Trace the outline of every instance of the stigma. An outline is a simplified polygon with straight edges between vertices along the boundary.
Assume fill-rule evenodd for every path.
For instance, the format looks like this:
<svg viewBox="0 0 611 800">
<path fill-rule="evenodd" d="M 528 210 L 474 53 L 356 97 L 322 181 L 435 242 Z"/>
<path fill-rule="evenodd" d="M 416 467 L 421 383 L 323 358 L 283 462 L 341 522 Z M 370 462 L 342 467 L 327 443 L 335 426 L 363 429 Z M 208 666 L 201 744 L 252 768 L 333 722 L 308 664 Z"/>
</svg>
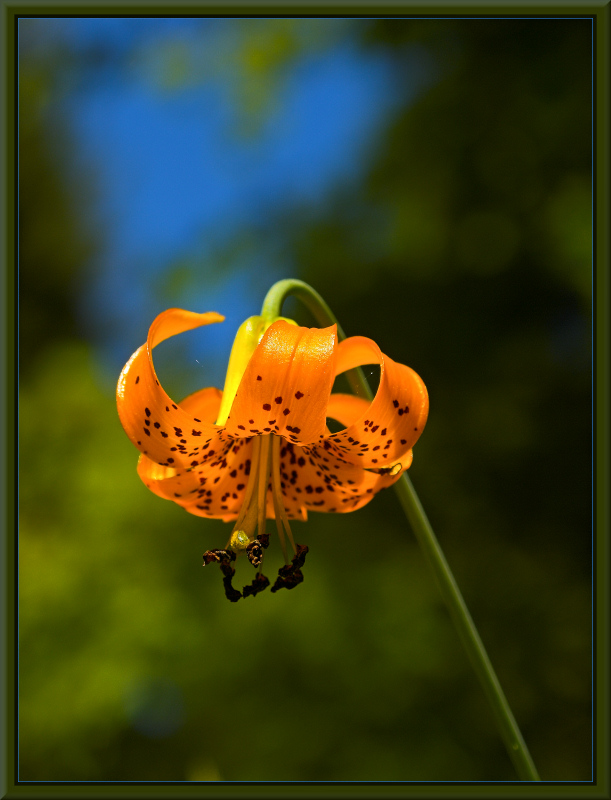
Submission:
<svg viewBox="0 0 611 800">
<path fill-rule="evenodd" d="M 285 563 L 270 591 L 275 592 L 282 588 L 291 589 L 303 581 L 302 567 L 308 550 L 307 546 L 295 544 L 282 498 L 282 487 L 280 475 L 280 437 L 272 433 L 254 437 L 250 473 L 242 504 L 227 544 L 224 550 L 209 550 L 204 553 L 204 566 L 213 562 L 219 563 L 227 598 L 232 602 L 237 602 L 241 597 L 254 596 L 269 586 L 269 580 L 262 572 L 265 551 L 270 543 L 266 529 L 268 501 L 270 493 L 279 540 Z M 245 554 L 257 572 L 252 582 L 239 591 L 231 584 L 236 571 L 232 564 L 241 554 Z M 290 561 L 287 545 L 287 538 L 293 555 Z"/>
</svg>

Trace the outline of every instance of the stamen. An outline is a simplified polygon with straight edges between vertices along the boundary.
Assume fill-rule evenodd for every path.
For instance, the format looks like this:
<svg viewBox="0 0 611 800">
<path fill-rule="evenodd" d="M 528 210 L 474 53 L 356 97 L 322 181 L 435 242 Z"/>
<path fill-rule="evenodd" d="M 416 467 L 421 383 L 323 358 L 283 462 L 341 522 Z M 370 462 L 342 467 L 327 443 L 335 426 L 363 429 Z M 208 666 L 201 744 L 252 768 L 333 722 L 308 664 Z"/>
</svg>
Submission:
<svg viewBox="0 0 611 800">
<path fill-rule="evenodd" d="M 246 547 L 247 556 L 250 562 L 254 567 L 258 567 L 262 565 L 263 557 L 263 547 L 259 539 L 255 539 Z"/>
<path fill-rule="evenodd" d="M 297 551 L 290 565 L 288 564 L 280 568 L 278 577 L 271 590 L 273 594 L 281 588 L 291 589 L 303 581 L 303 575 L 300 568 L 304 565 L 306 555 L 309 549 L 306 545 L 297 545 Z"/>
<path fill-rule="evenodd" d="M 282 549 L 285 561 L 288 565 L 288 560 L 282 527 L 286 532 L 294 552 L 297 552 L 296 548 L 282 499 L 280 475 L 280 437 L 274 435 L 272 445 L 272 493 L 277 526 Z"/>
<path fill-rule="evenodd" d="M 243 597 L 254 596 L 269 586 L 269 579 L 261 573 L 258 573 L 251 583 L 243 588 Z"/>
<path fill-rule="evenodd" d="M 281 588 L 292 588 L 304 579 L 301 571 L 307 547 L 295 544 L 282 498 L 282 487 L 280 475 L 280 437 L 273 434 L 254 437 L 251 459 L 251 468 L 243 502 L 225 551 L 208 551 L 204 555 L 204 563 L 218 562 L 223 574 L 226 596 L 235 603 L 239 598 L 257 594 L 269 585 L 269 581 L 262 573 L 264 550 L 268 547 L 269 537 L 265 531 L 267 514 L 268 492 L 271 488 L 274 513 L 285 564 L 280 570 L 278 578 L 272 588 L 274 592 Z M 258 571 L 254 580 L 239 593 L 231 584 L 236 571 L 230 564 L 236 557 L 236 553 L 245 552 L 250 562 Z M 290 563 L 288 558 L 285 537 L 286 533 L 295 554 Z M 258 538 L 253 534 L 257 526 Z"/>
<path fill-rule="evenodd" d="M 364 471 L 380 475 L 389 475 L 393 477 L 400 473 L 402 469 L 402 462 L 396 462 L 395 464 L 388 467 L 372 468 L 364 468 Z"/>
<path fill-rule="evenodd" d="M 272 493 L 276 525 L 280 543 L 284 558 L 285 564 L 289 563 L 286 546 L 280 509 L 276 493 L 272 488 Z M 275 484 L 272 481 L 272 486 Z"/>
<path fill-rule="evenodd" d="M 258 535 L 265 534 L 265 530 L 267 513 L 267 494 L 269 481 L 271 452 L 270 443 L 271 434 L 261 437 L 259 476 L 258 479 L 258 495 L 257 499 L 258 505 Z"/>
</svg>

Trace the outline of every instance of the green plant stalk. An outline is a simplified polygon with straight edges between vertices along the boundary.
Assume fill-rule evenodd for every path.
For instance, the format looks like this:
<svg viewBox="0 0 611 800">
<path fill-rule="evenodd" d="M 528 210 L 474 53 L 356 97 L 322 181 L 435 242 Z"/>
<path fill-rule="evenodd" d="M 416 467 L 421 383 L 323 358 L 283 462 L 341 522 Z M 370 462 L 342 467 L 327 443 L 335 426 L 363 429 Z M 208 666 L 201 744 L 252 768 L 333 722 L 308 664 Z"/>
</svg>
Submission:
<svg viewBox="0 0 611 800">
<path fill-rule="evenodd" d="M 464 600 L 409 477 L 404 473 L 394 486 L 404 511 L 427 561 L 432 569 L 443 598 L 459 635 L 491 706 L 502 738 L 520 779 L 526 781 L 540 781 L 539 776 L 522 735 Z M 301 281 L 289 279 L 278 282 L 271 287 L 264 300 L 262 311 L 264 317 L 280 317 L 283 302 L 290 295 L 295 296 L 305 304 L 320 325 L 327 326 L 337 323 L 339 339 L 344 339 L 345 335 L 330 309 L 321 296 L 307 284 Z M 372 392 L 361 368 L 356 368 L 345 373 L 355 394 L 372 400 Z"/>
</svg>

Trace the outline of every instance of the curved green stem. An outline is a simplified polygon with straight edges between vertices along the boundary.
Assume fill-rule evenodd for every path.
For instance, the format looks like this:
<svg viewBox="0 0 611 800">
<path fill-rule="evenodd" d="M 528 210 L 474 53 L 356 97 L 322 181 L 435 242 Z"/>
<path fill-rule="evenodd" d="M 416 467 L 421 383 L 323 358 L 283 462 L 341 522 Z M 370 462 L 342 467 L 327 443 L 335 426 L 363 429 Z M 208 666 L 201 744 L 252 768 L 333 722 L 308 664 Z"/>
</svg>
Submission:
<svg viewBox="0 0 611 800">
<path fill-rule="evenodd" d="M 394 486 L 397 495 L 420 546 L 432 570 L 456 628 L 491 706 L 502 738 L 520 779 L 526 781 L 536 781 L 540 779 L 525 742 L 460 591 L 409 477 L 404 473 Z M 295 296 L 305 304 L 320 325 L 338 324 L 338 338 L 343 339 L 345 335 L 327 304 L 318 293 L 307 284 L 301 281 L 289 279 L 278 282 L 271 287 L 264 301 L 262 315 L 280 316 L 282 304 L 289 295 Z M 372 393 L 362 369 L 356 368 L 346 374 L 355 394 L 372 400 Z"/>
</svg>

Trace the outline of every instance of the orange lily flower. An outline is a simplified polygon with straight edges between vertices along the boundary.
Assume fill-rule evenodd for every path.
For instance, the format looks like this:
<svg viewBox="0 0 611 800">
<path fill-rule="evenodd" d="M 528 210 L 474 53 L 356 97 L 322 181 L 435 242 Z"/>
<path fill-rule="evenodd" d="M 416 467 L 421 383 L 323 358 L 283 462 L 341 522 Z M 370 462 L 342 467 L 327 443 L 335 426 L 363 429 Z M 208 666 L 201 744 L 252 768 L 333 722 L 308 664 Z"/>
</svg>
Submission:
<svg viewBox="0 0 611 800">
<path fill-rule="evenodd" d="M 336 325 L 324 329 L 300 327 L 290 320 L 252 317 L 241 326 L 232 351 L 224 391 L 207 387 L 176 403 L 165 392 L 157 379 L 152 358 L 152 348 L 172 335 L 225 319 L 220 314 L 168 309 L 152 322 L 146 343 L 135 352 L 121 372 L 117 388 L 118 413 L 126 434 L 141 452 L 137 472 L 149 490 L 180 505 L 191 514 L 235 522 L 226 549 L 206 551 L 204 563 L 218 562 L 224 575 L 226 594 L 231 601 L 256 593 L 270 584 L 261 571 L 263 551 L 267 546 L 266 518 L 275 519 L 285 561 L 272 591 L 295 586 L 303 579 L 301 570 L 308 547 L 294 544 L 289 519 L 307 520 L 308 511 L 346 513 L 365 506 L 379 490 L 391 486 L 412 463 L 412 448 L 421 434 L 428 415 L 428 396 L 424 383 L 414 371 L 384 355 L 372 339 L 356 336 L 338 342 Z M 367 364 L 380 365 L 380 383 L 373 402 L 348 394 L 331 394 L 335 377 L 347 369 Z M 230 585 L 235 571 L 230 562 L 242 551 L 259 571 L 252 583 L 240 593 Z M 346 427 L 332 434 L 326 423 L 328 417 Z M 295 554 L 290 564 L 286 552 L 285 533 Z"/>
</svg>

